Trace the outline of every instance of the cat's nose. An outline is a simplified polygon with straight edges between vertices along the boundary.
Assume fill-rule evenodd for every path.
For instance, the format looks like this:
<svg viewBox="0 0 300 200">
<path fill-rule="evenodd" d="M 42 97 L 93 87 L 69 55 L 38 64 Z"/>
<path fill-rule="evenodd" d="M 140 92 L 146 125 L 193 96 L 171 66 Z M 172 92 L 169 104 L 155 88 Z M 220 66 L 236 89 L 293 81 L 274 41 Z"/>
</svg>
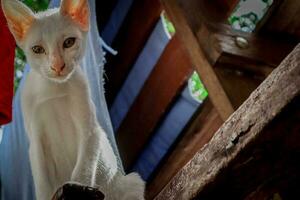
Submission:
<svg viewBox="0 0 300 200">
<path fill-rule="evenodd" d="M 59 75 L 60 75 L 60 73 L 64 70 L 65 66 L 65 64 L 61 65 L 57 65 L 51 66 L 51 70 L 55 72 Z"/>
</svg>

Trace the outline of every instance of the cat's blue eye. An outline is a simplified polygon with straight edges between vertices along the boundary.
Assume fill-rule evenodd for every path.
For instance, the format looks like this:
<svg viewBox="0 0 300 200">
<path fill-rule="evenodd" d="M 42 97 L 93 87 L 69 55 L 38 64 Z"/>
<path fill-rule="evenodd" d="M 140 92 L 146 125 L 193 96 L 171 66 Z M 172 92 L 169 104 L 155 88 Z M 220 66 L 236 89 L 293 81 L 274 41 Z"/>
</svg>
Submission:
<svg viewBox="0 0 300 200">
<path fill-rule="evenodd" d="M 76 38 L 72 37 L 68 38 L 64 41 L 63 46 L 63 48 L 69 48 L 73 46 L 75 44 Z"/>
<path fill-rule="evenodd" d="M 41 46 L 37 45 L 33 47 L 32 46 L 32 51 L 36 54 L 41 54 L 45 53 L 45 49 Z"/>
</svg>

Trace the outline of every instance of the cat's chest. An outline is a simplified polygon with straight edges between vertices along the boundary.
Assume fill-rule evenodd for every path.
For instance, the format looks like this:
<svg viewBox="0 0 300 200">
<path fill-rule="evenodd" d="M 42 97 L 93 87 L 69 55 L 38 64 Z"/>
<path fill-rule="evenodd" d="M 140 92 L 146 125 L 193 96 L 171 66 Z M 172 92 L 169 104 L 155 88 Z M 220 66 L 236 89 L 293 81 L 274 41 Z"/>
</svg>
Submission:
<svg viewBox="0 0 300 200">
<path fill-rule="evenodd" d="M 74 116 L 73 112 L 76 107 L 71 104 L 70 100 L 67 96 L 63 96 L 63 97 L 52 99 L 42 103 L 34 109 L 34 114 L 32 120 L 30 133 L 32 138 L 42 144 L 42 148 L 47 150 L 48 154 L 47 156 L 55 163 L 58 165 L 68 165 L 70 169 L 74 166 L 77 155 L 78 149 L 78 145 L 81 138 L 80 129 L 76 119 L 78 116 Z"/>
<path fill-rule="evenodd" d="M 85 94 L 85 90 L 81 90 L 77 85 L 81 85 L 81 80 L 75 78 L 69 81 L 74 81 L 64 84 L 58 84 L 45 82 L 44 80 L 34 74 L 30 73 L 25 85 L 22 96 L 22 107 L 27 131 L 30 140 L 35 139 L 38 141 L 44 141 L 43 146 L 54 154 L 63 152 L 69 156 L 77 152 L 77 147 L 83 136 L 83 130 L 86 130 L 87 124 L 84 120 L 89 116 L 90 110 L 88 106 L 81 106 L 84 105 L 88 105 L 89 100 L 87 95 Z M 42 84 L 36 85 L 37 80 Z"/>
<path fill-rule="evenodd" d="M 24 114 L 25 120 L 29 127 L 34 127 L 38 126 L 48 130 L 49 127 L 55 128 L 56 127 L 62 129 L 60 132 L 64 129 L 68 129 L 70 125 L 71 126 L 80 126 L 79 122 L 82 118 L 83 109 L 88 112 L 86 108 L 82 108 L 81 105 L 88 104 L 88 96 L 84 94 L 84 91 L 74 88 L 75 83 L 79 83 L 79 80 L 73 80 L 74 83 L 58 84 L 46 82 L 39 77 L 33 74 L 29 74 L 29 76 L 26 81 L 24 89 L 22 93 L 22 109 Z M 38 85 L 33 83 L 39 82 L 42 83 Z"/>
<path fill-rule="evenodd" d="M 80 126 L 77 121 L 81 119 L 79 107 L 69 95 L 65 95 L 67 96 L 63 96 L 45 101 L 46 102 L 37 103 L 33 109 L 34 113 L 32 120 L 35 126 L 39 126 L 44 129 L 50 131 L 54 129 L 59 129 L 54 132 L 58 132 L 61 135 L 69 135 L 68 131 L 69 132 L 73 132 L 73 134 L 77 133 L 76 128 Z"/>
</svg>

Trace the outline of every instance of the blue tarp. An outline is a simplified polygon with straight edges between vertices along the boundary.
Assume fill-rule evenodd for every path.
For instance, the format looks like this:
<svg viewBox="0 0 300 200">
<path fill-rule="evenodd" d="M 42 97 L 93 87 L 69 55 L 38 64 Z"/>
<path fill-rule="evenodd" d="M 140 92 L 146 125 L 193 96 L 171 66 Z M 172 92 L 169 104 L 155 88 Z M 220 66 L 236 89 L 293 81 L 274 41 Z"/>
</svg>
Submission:
<svg viewBox="0 0 300 200">
<path fill-rule="evenodd" d="M 163 159 L 170 149 L 186 125 L 194 114 L 201 104 L 194 100 L 190 94 L 187 86 L 183 91 L 173 107 L 164 119 L 161 124 L 144 150 L 139 157 L 133 168 L 133 171 L 137 171 L 141 175 L 143 179 L 147 181 L 151 176 L 159 164 Z"/>
<path fill-rule="evenodd" d="M 133 0 L 118 0 L 114 9 L 112 12 L 110 17 L 106 25 L 102 31 L 101 30 L 101 34 L 102 38 L 106 41 L 108 45 L 112 45 L 112 44 L 118 33 L 126 16 L 128 13 L 133 2 Z"/>
<path fill-rule="evenodd" d="M 133 67 L 121 88 L 118 94 L 111 107 L 110 112 L 113 126 L 115 131 L 117 130 L 130 108 L 134 101 L 157 62 L 169 41 L 170 39 L 165 30 L 162 20 L 159 20 L 156 26 L 147 42 L 145 46 L 138 57 Z"/>
<path fill-rule="evenodd" d="M 144 180 L 148 180 L 158 165 L 162 160 L 178 137 L 181 132 L 193 115 L 200 105 L 190 96 L 188 86 L 182 93 L 179 99 L 177 100 L 172 108 L 151 138 L 148 144 L 141 153 L 132 170 L 140 173 Z M 126 116 L 129 110 L 155 66 L 160 57 L 170 40 L 163 23 L 163 20 L 159 20 L 157 24 L 132 68 L 129 74 L 116 97 L 110 109 L 110 112 L 113 126 L 115 131 L 117 130 Z M 123 20 L 115 18 L 115 21 L 121 22 Z"/>
</svg>

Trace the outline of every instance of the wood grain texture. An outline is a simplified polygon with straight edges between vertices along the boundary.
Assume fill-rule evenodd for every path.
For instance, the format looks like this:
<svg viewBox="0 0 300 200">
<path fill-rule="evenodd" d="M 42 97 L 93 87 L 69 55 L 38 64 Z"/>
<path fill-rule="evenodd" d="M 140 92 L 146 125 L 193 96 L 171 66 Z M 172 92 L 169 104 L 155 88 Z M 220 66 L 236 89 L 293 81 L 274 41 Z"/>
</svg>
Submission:
<svg viewBox="0 0 300 200">
<path fill-rule="evenodd" d="M 125 169 L 130 168 L 134 161 L 135 161 L 152 134 L 157 125 L 168 110 L 173 101 L 181 91 L 193 71 L 193 67 L 185 50 L 176 35 L 169 42 L 160 58 L 143 87 L 140 93 L 133 104 L 117 132 L 117 141 L 118 145 Z"/>
<path fill-rule="evenodd" d="M 291 192 L 295 193 L 294 197 L 298 196 L 300 192 L 297 188 L 291 189 L 292 185 L 298 185 L 300 178 L 300 174 L 299 170 L 300 164 L 300 145 L 299 138 L 300 126 L 299 122 L 300 116 L 300 95 L 286 105 L 282 110 L 268 125 L 264 127 L 259 136 L 246 146 L 242 148 L 233 161 L 220 172 L 212 182 L 207 184 L 197 196 L 197 199 L 209 200 L 212 199 L 252 199 L 252 200 L 271 199 L 275 193 L 282 194 L 288 191 L 289 198 L 282 197 L 282 199 L 293 199 Z"/>
<path fill-rule="evenodd" d="M 207 99 L 196 114 L 194 118 L 183 132 L 183 135 L 170 153 L 162 162 L 162 164 L 159 168 L 152 181 L 148 183 L 146 195 L 147 199 L 153 199 L 167 184 L 176 174 L 195 154 L 200 149 L 211 139 L 213 135 L 218 129 L 222 125 L 223 121 L 218 114 L 216 110 L 213 106 L 209 99 Z"/>
<path fill-rule="evenodd" d="M 200 151 L 192 159 L 172 180 L 155 199 L 191 199 L 201 194 L 205 187 L 214 182 L 219 175 L 236 159 L 243 149 L 248 148 L 260 138 L 264 136 L 265 131 L 276 117 L 287 107 L 289 103 L 297 98 L 300 94 L 300 44 L 282 63 L 279 67 L 275 69 L 272 73 L 251 95 L 244 103 L 223 125 L 216 133 L 210 142 Z M 279 131 L 278 135 L 284 135 L 286 140 L 289 140 L 288 133 L 292 134 L 295 130 L 299 134 L 299 130 L 293 126 L 289 129 L 293 132 L 285 132 Z M 299 125 L 297 121 L 300 117 L 296 117 L 294 121 L 289 125 Z M 276 132 L 276 128 L 271 130 Z M 286 115 L 282 120 L 287 118 Z M 299 100 L 295 105 L 299 104 Z"/>
<path fill-rule="evenodd" d="M 117 50 L 118 54 L 115 56 L 108 56 L 107 60 L 106 69 L 106 73 L 107 79 L 105 87 L 106 87 L 106 96 L 109 107 L 112 104 L 114 99 L 126 78 L 129 72 L 148 39 L 160 17 L 162 11 L 162 7 L 159 0 L 135 0 L 133 4 L 113 44 L 113 48 Z"/>
</svg>

